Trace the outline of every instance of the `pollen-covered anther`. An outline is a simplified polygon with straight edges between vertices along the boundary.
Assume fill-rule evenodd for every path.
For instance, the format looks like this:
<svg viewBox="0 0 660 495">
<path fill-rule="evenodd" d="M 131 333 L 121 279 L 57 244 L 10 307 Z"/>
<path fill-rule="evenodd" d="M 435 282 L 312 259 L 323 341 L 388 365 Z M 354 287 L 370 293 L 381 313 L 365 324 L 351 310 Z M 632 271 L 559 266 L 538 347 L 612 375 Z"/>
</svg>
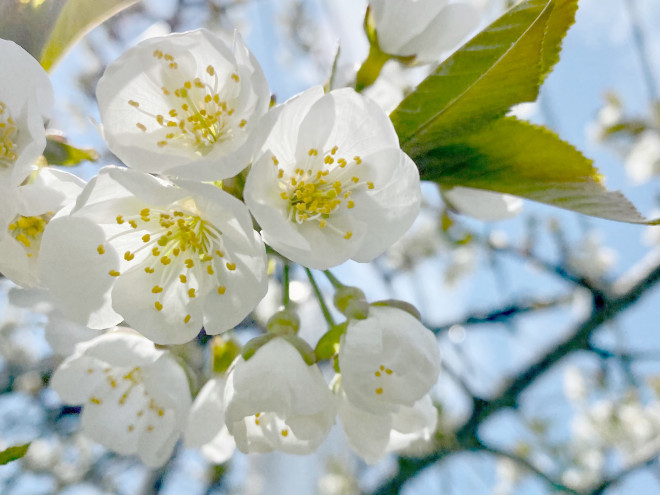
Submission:
<svg viewBox="0 0 660 495">
<path fill-rule="evenodd" d="M 4 103 L 0 101 L 0 168 L 6 168 L 15 162 L 18 156 L 16 142 L 16 136 L 18 132 L 18 129 L 10 114 L 8 109 Z"/>
<path fill-rule="evenodd" d="M 136 126 L 144 132 L 151 131 L 156 138 L 155 144 L 161 148 L 174 144 L 177 148 L 191 149 L 201 155 L 207 154 L 215 144 L 232 138 L 234 129 L 246 127 L 247 119 L 234 120 L 230 118 L 234 111 L 221 94 L 223 87 L 214 66 L 208 65 L 203 78 L 197 77 L 183 81 L 180 85 L 168 85 L 160 87 L 163 95 L 174 98 L 168 100 L 171 107 L 163 114 L 149 111 L 137 101 L 129 99 L 128 103 L 145 117 L 152 120 L 148 126 L 139 121 Z M 154 57 L 171 69 L 178 69 L 178 65 L 173 56 L 156 49 Z M 229 77 L 239 83 L 239 76 L 233 72 Z M 164 135 L 157 131 L 164 128 L 170 130 Z"/>
<path fill-rule="evenodd" d="M 355 202 L 348 199 L 355 188 L 373 188 L 373 183 L 364 181 L 355 173 L 349 175 L 349 171 L 362 162 L 361 158 L 356 155 L 350 165 L 345 158 L 335 158 L 339 150 L 339 146 L 335 145 L 329 150 L 320 155 L 318 148 L 309 148 L 308 153 L 308 168 L 298 167 L 289 177 L 282 169 L 278 167 L 279 186 L 281 199 L 288 202 L 289 219 L 299 224 L 309 221 L 318 222 L 319 228 L 329 228 L 346 239 L 352 238 L 352 232 L 337 228 L 332 222 L 332 215 L 344 206 L 348 209 L 355 208 Z M 323 159 L 319 161 L 322 155 Z"/>
</svg>

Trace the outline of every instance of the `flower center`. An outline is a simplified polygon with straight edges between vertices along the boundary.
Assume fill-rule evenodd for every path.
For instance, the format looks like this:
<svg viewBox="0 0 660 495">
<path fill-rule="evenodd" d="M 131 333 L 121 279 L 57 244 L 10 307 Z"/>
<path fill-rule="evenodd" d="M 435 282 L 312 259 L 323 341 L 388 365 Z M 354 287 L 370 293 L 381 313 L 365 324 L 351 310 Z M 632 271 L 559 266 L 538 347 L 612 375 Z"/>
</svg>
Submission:
<svg viewBox="0 0 660 495">
<path fill-rule="evenodd" d="M 130 400 L 133 393 L 132 406 L 137 409 L 135 421 L 128 425 L 128 431 L 133 432 L 137 423 L 141 423 L 144 418 L 148 424 L 143 428 L 148 432 L 152 432 L 155 428 L 153 423 L 157 420 L 161 419 L 165 414 L 165 409 L 161 406 L 157 404 L 144 387 L 141 367 L 137 366 L 127 371 L 127 368 L 116 368 L 106 367 L 101 371 L 105 376 L 105 383 L 110 389 L 107 394 L 114 398 L 121 392 L 117 400 L 118 406 L 123 406 Z M 97 396 L 91 396 L 89 400 L 90 404 L 97 406 L 102 406 L 105 398 Z M 89 368 L 86 373 L 91 374 L 98 372 L 98 369 Z M 106 395 L 105 391 L 101 390 L 97 390 L 102 396 Z"/>
<path fill-rule="evenodd" d="M 253 420 L 255 425 L 265 431 L 268 431 L 271 435 L 277 431 L 281 437 L 286 438 L 289 434 L 289 427 L 273 413 L 258 412 L 254 416 L 246 418 L 248 421 Z"/>
<path fill-rule="evenodd" d="M 374 375 L 378 380 L 377 381 L 378 387 L 374 390 L 377 395 L 382 395 L 384 390 L 384 386 L 388 382 L 387 377 L 393 374 L 393 370 L 381 364 L 378 369 L 374 370 Z"/>
<path fill-rule="evenodd" d="M 0 169 L 7 168 L 13 164 L 17 158 L 16 135 L 18 130 L 16 125 L 10 114 L 8 109 L 4 103 L 0 101 Z"/>
<path fill-rule="evenodd" d="M 138 264 L 148 276 L 153 276 L 153 285 L 150 292 L 154 300 L 155 311 L 161 311 L 164 306 L 162 295 L 171 287 L 181 284 L 188 298 L 192 299 L 214 290 L 220 295 L 224 295 L 227 289 L 220 279 L 226 277 L 225 271 L 232 272 L 237 270 L 237 265 L 229 259 L 223 248 L 222 232 L 211 223 L 201 217 L 196 205 L 191 198 L 170 209 L 144 208 L 136 215 L 131 216 L 122 214 L 116 216 L 116 224 L 128 227 L 123 231 L 107 240 L 111 245 L 116 239 L 123 249 L 132 245 L 136 248 L 124 251 L 123 258 L 127 265 Z M 99 255 L 105 255 L 105 245 L 101 244 L 96 248 Z M 110 270 L 109 275 L 115 277 L 120 276 L 120 271 Z M 184 323 L 189 323 L 192 317 L 187 314 L 184 318 Z"/>
<path fill-rule="evenodd" d="M 160 88 L 169 108 L 165 114 L 153 113 L 143 109 L 138 101 L 131 100 L 127 103 L 149 118 L 147 124 L 137 121 L 136 126 L 143 132 L 152 131 L 157 138 L 158 147 L 173 146 L 183 149 L 190 149 L 201 155 L 206 155 L 216 143 L 231 139 L 236 131 L 245 127 L 248 121 L 244 119 L 237 123 L 232 102 L 238 95 L 239 74 L 233 73 L 223 83 L 222 89 L 215 68 L 211 65 L 207 66 L 203 77 L 187 78 L 180 73 L 179 64 L 173 55 L 155 49 L 152 56 L 163 63 L 164 79 L 168 82 Z"/>
<path fill-rule="evenodd" d="M 360 188 L 374 189 L 373 182 L 360 180 L 359 167 L 363 161 L 356 154 L 351 161 L 336 156 L 339 150 L 338 146 L 334 146 L 330 151 L 320 155 L 317 149 L 311 148 L 308 152 L 308 159 L 304 165 L 296 169 L 292 175 L 287 174 L 283 169 L 279 167 L 279 162 L 275 156 L 271 157 L 278 170 L 279 187 L 282 200 L 287 201 L 288 219 L 300 224 L 311 221 L 318 223 L 319 228 L 328 228 L 342 235 L 346 239 L 351 239 L 352 231 L 344 231 L 334 226 L 330 220 L 332 214 L 344 208 L 351 209 L 356 205 L 351 197 L 354 190 Z"/>
<path fill-rule="evenodd" d="M 27 217 L 18 215 L 8 227 L 9 233 L 20 243 L 24 246 L 27 257 L 32 257 L 39 251 L 42 235 L 47 224 L 54 214 L 54 212 L 49 212 L 39 216 L 33 216 Z"/>
</svg>

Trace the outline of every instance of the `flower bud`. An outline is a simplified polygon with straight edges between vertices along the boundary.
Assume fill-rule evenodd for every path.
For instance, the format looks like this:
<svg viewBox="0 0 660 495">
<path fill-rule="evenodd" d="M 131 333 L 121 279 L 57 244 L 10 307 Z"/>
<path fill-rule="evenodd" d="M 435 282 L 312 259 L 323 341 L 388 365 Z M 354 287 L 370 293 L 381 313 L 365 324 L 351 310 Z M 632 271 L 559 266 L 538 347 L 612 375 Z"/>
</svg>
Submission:
<svg viewBox="0 0 660 495">
<path fill-rule="evenodd" d="M 240 353 L 240 345 L 235 340 L 231 339 L 226 340 L 219 336 L 213 337 L 212 345 L 213 367 L 213 371 L 218 374 L 225 373 L 235 359 Z"/>
<path fill-rule="evenodd" d="M 275 313 L 268 321 L 266 326 L 268 331 L 270 334 L 282 336 L 287 335 L 294 335 L 298 332 L 300 325 L 300 320 L 297 314 L 292 310 L 286 308 Z"/>
<path fill-rule="evenodd" d="M 364 319 L 368 316 L 369 306 L 363 291 L 356 287 L 345 286 L 338 289 L 337 290 L 334 295 L 334 303 L 338 310 L 348 318 L 351 319 Z"/>
<path fill-rule="evenodd" d="M 399 300 L 390 299 L 388 300 L 378 301 L 372 304 L 372 306 L 390 307 L 400 309 L 407 312 L 416 318 L 416 319 L 421 321 L 421 315 L 418 309 L 413 305 L 407 302 Z"/>
</svg>

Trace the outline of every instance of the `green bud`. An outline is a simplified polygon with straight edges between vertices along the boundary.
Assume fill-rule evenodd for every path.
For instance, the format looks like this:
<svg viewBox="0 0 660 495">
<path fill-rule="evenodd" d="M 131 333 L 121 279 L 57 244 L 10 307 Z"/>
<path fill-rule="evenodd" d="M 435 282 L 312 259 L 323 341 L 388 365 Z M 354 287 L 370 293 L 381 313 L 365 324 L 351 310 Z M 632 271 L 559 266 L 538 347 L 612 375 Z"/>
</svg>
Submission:
<svg viewBox="0 0 660 495">
<path fill-rule="evenodd" d="M 310 366 L 316 363 L 316 356 L 313 349 L 311 347 L 307 342 L 293 334 L 292 334 L 281 337 L 293 346 L 299 353 L 307 365 Z"/>
<path fill-rule="evenodd" d="M 319 339 L 315 351 L 317 358 L 321 360 L 329 359 L 336 355 L 339 349 L 340 338 L 346 331 L 348 323 L 346 322 L 334 326 Z"/>
<path fill-rule="evenodd" d="M 229 367 L 241 351 L 240 345 L 235 340 L 231 339 L 226 340 L 220 336 L 215 336 L 212 341 L 212 347 L 213 369 L 214 373 L 220 374 L 226 372 Z"/>
<path fill-rule="evenodd" d="M 417 308 L 411 304 L 407 302 L 399 300 L 385 300 L 372 303 L 373 306 L 382 306 L 398 308 L 407 312 L 413 316 L 417 319 L 421 321 L 421 315 Z"/>
<path fill-rule="evenodd" d="M 283 336 L 286 335 L 296 335 L 300 326 L 300 320 L 296 312 L 290 309 L 283 309 L 271 316 L 266 325 L 268 332 L 273 335 Z"/>
<path fill-rule="evenodd" d="M 316 363 L 316 356 L 314 351 L 308 343 L 294 334 L 278 335 L 269 333 L 269 334 L 262 335 L 251 340 L 243 347 L 242 354 L 243 359 L 247 361 L 262 347 L 275 338 L 280 338 L 285 340 L 297 350 L 307 365 L 311 365 Z"/>
<path fill-rule="evenodd" d="M 244 345 L 241 354 L 244 360 L 247 361 L 255 354 L 258 349 L 267 343 L 271 340 L 277 336 L 269 333 L 255 338 L 251 340 Z"/>
<path fill-rule="evenodd" d="M 365 319 L 368 315 L 369 305 L 363 292 L 358 287 L 342 286 L 336 290 L 333 300 L 335 305 L 340 312 L 350 319 Z"/>
</svg>

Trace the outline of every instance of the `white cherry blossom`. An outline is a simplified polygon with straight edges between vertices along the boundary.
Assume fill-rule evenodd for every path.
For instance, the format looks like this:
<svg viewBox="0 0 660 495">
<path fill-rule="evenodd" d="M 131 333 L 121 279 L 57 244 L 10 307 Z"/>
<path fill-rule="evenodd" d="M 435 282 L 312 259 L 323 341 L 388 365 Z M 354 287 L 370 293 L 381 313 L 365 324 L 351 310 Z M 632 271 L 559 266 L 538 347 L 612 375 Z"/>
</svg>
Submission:
<svg viewBox="0 0 660 495">
<path fill-rule="evenodd" d="M 73 203 L 85 184 L 81 179 L 69 173 L 49 168 L 41 168 L 32 182 L 14 189 L 12 218 L 8 222 L 4 220 L 0 221 L 0 225 L 6 225 L 6 235 L 0 236 L 0 272 L 17 284 L 26 287 L 40 286 L 39 273 L 39 255 L 42 235 L 51 218 L 61 209 Z"/>
<path fill-rule="evenodd" d="M 445 0 L 370 0 L 369 4 L 373 13 L 380 50 L 391 55 L 407 57 L 415 56 L 417 62 L 437 62 L 447 51 L 455 48 L 479 23 L 479 14 L 473 6 L 465 2 L 449 2 Z"/>
<path fill-rule="evenodd" d="M 351 404 L 372 414 L 384 414 L 390 412 L 396 412 L 403 406 L 410 407 L 427 394 L 438 378 L 440 363 L 438 347 L 433 333 L 408 312 L 394 307 L 382 306 L 372 306 L 369 310 L 369 316 L 362 320 L 350 320 L 345 333 L 341 338 L 338 356 L 342 388 Z"/>
<path fill-rule="evenodd" d="M 13 42 L 0 39 L 0 58 L 3 68 L 0 72 L 0 182 L 14 186 L 19 185 L 29 174 L 31 166 L 44 150 L 46 143 L 44 124 L 50 113 L 54 99 L 52 86 L 47 74 L 37 61 L 22 48 Z"/>
<path fill-rule="evenodd" d="M 245 201 L 261 227 L 263 240 L 281 254 L 298 263 L 311 268 L 324 269 L 337 265 L 351 258 L 361 262 L 371 261 L 404 234 L 416 217 L 420 207 L 421 193 L 417 168 L 410 158 L 400 150 L 396 133 L 387 115 L 372 101 L 347 88 L 333 91 L 325 95 L 321 87 L 315 87 L 293 98 L 274 110 L 269 120 L 275 121 L 271 130 L 249 173 L 244 192 Z"/>
<path fill-rule="evenodd" d="M 313 452 L 325 438 L 334 422 L 336 413 L 336 406 L 332 395 L 317 365 L 308 365 L 294 347 L 284 339 L 279 337 L 271 340 L 260 348 L 247 361 L 240 356 L 228 373 L 225 391 L 225 419 L 229 432 L 234 435 L 237 447 L 244 453 L 279 451 L 295 454 L 307 454 Z"/>
<path fill-rule="evenodd" d="M 428 394 L 418 401 L 412 407 L 402 406 L 395 412 L 380 414 L 373 413 L 357 407 L 347 399 L 345 393 L 340 390 L 338 394 L 338 411 L 346 437 L 352 449 L 369 464 L 375 464 L 387 453 L 401 450 L 409 447 L 417 441 L 429 442 L 437 426 L 438 414 Z"/>
<path fill-rule="evenodd" d="M 494 221 L 503 220 L 515 217 L 522 211 L 523 203 L 521 198 L 507 194 L 503 194 L 491 191 L 477 189 L 473 188 L 456 186 L 442 190 L 442 196 L 447 205 L 459 213 L 464 214 L 479 220 L 486 221 Z"/>
<path fill-rule="evenodd" d="M 137 171 L 107 166 L 88 184 L 71 213 L 53 218 L 42 240 L 42 276 L 60 309 L 69 317 L 92 328 L 107 328 L 124 321 L 158 344 L 182 344 L 195 337 L 203 326 L 208 334 L 217 334 L 238 324 L 254 307 L 266 292 L 267 284 L 265 248 L 254 230 L 246 206 L 214 185 L 183 181 L 174 184 Z"/>
<path fill-rule="evenodd" d="M 156 349 L 153 343 L 138 334 L 127 331 L 114 331 L 77 346 L 76 353 L 64 361 L 53 374 L 50 384 L 66 404 L 82 404 L 81 427 L 85 434 L 113 451 L 123 455 L 137 454 L 147 466 L 156 467 L 165 463 L 169 458 L 184 425 L 191 403 L 190 391 L 186 374 L 169 352 Z"/>
<path fill-rule="evenodd" d="M 214 376 L 204 385 L 195 399 L 190 412 L 186 429 L 184 435 L 184 441 L 187 448 L 199 448 L 206 459 L 216 464 L 221 464 L 230 459 L 235 450 L 236 444 L 225 424 L 225 414 L 224 397 L 225 379 L 221 376 Z"/>
<path fill-rule="evenodd" d="M 251 137 L 258 120 L 268 110 L 270 95 L 266 80 L 256 60 L 236 32 L 233 51 L 209 31 L 200 30 L 147 39 L 127 51 L 107 68 L 97 87 L 97 94 L 105 138 L 110 149 L 129 166 L 143 171 L 198 180 L 217 180 L 235 175 L 249 164 L 252 150 Z"/>
<path fill-rule="evenodd" d="M 660 174 L 660 136 L 656 130 L 647 130 L 637 137 L 625 160 L 626 171 L 634 182 L 640 184 L 648 181 Z"/>
</svg>

